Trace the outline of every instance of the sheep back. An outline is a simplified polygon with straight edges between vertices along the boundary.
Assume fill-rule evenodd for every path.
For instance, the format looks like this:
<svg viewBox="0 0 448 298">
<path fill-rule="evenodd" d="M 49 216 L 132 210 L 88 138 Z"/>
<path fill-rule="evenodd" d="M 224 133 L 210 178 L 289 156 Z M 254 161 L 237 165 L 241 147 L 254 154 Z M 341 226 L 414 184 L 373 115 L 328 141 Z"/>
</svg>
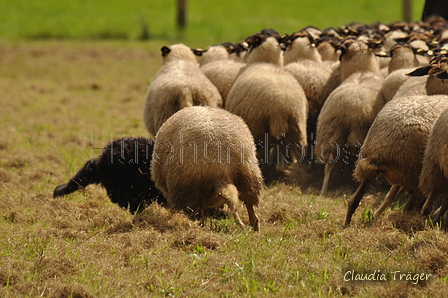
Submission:
<svg viewBox="0 0 448 298">
<path fill-rule="evenodd" d="M 209 107 L 192 107 L 181 110 L 168 119 L 161 127 L 156 137 L 156 141 L 151 172 L 156 185 L 166 197 L 169 205 L 174 209 L 183 210 L 197 211 L 204 207 L 215 193 L 227 185 L 234 185 L 239 193 L 239 199 L 247 205 L 258 205 L 263 184 L 261 173 L 256 159 L 253 138 L 247 126 L 241 118 L 222 109 Z"/>
<path fill-rule="evenodd" d="M 194 62 L 179 59 L 171 61 L 162 65 L 148 89 L 146 96 L 143 114 L 144 122 L 150 134 L 154 136 L 161 125 L 165 121 L 173 114 L 177 111 L 183 108 L 198 105 L 203 105 L 215 107 L 220 107 L 222 104 L 222 99 L 217 88 L 202 72 L 199 68 L 196 62 Z"/>
<path fill-rule="evenodd" d="M 367 133 L 377 114 L 385 103 L 377 99 L 377 95 L 382 82 L 382 78 L 374 73 L 366 72 L 367 73 L 358 72 L 353 74 L 348 78 L 330 94 L 323 106 L 318 118 L 317 127 L 317 133 L 315 152 L 318 160 L 324 163 L 331 163 L 336 156 L 334 156 L 335 146 L 340 148 L 350 144 L 361 145 L 366 137 Z"/>
<path fill-rule="evenodd" d="M 256 142 L 264 139 L 266 133 L 272 136 L 282 136 L 284 133 L 288 143 L 306 145 L 307 141 L 306 134 L 306 123 L 308 111 L 307 99 L 302 87 L 292 75 L 281 68 L 268 63 L 257 63 L 248 65 L 236 80 L 229 93 L 226 104 L 226 110 L 238 115 L 244 119 L 253 135 Z"/>
<path fill-rule="evenodd" d="M 426 90 L 426 86 L 427 78 L 425 77 L 409 77 L 401 84 L 395 94 L 393 95 L 392 99 L 403 97 L 413 96 L 418 95 L 427 95 Z M 387 100 L 387 97 L 384 98 Z"/>
<path fill-rule="evenodd" d="M 298 62 L 292 62 L 284 66 L 284 69 L 292 74 L 303 88 L 308 101 L 309 113 L 309 118 L 311 118 L 315 121 L 317 121 L 317 117 L 325 101 L 333 90 L 340 85 L 341 81 L 339 69 L 332 70 L 328 64 L 323 64 L 308 60 Z"/>
<path fill-rule="evenodd" d="M 419 187 L 423 194 L 427 196 L 432 192 L 437 193 L 446 191 L 448 187 L 448 140 L 447 138 L 448 134 L 448 109 L 445 109 L 436 120 L 431 130 L 425 151 L 423 165 L 421 173 Z"/>
<path fill-rule="evenodd" d="M 448 96 L 438 95 L 434 96 L 414 96 L 395 99 L 386 104 L 378 114 L 369 131 L 360 152 L 360 160 L 356 165 L 353 176 L 359 181 L 368 180 L 382 173 L 391 185 L 397 184 L 409 189 L 415 189 L 418 185 L 418 180 L 421 170 L 425 148 L 431 127 L 438 116 L 448 105 Z"/>
<path fill-rule="evenodd" d="M 385 79 L 381 87 L 380 95 L 385 103 L 390 101 L 396 95 L 398 91 L 405 82 L 410 79 L 414 79 L 406 75 L 416 68 L 406 68 L 404 69 L 398 69 L 390 73 Z M 407 84 L 401 92 L 400 90 L 399 96 L 402 96 L 405 89 L 409 88 Z M 424 85 L 422 85 L 420 90 L 421 90 L 420 94 L 424 94 Z M 423 82 L 420 84 L 424 84 Z M 415 95 L 415 93 L 412 94 Z"/>
<path fill-rule="evenodd" d="M 245 63 L 233 61 L 235 60 L 221 60 L 213 61 L 201 66 L 201 69 L 204 74 L 217 88 L 222 98 L 222 106 L 225 107 L 225 103 L 229 92 L 240 72 L 245 65 Z"/>
</svg>

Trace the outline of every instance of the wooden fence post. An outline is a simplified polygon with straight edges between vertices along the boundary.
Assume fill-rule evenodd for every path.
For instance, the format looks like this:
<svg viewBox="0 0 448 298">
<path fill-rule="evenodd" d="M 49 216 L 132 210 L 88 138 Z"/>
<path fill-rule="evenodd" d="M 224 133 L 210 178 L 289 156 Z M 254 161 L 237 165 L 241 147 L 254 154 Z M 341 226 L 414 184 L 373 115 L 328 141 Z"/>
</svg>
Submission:
<svg viewBox="0 0 448 298">
<path fill-rule="evenodd" d="M 412 22 L 412 0 L 403 0 L 403 18 L 405 22 Z"/>
<path fill-rule="evenodd" d="M 186 0 L 177 0 L 177 25 L 179 30 L 184 30 L 186 26 Z"/>
</svg>

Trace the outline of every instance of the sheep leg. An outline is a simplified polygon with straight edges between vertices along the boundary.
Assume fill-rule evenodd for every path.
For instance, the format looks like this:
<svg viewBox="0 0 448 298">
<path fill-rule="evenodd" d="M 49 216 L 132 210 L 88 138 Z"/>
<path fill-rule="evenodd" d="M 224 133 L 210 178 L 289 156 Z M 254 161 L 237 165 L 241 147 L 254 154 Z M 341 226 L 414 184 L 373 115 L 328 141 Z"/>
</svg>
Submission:
<svg viewBox="0 0 448 298">
<path fill-rule="evenodd" d="M 422 208 L 425 202 L 425 198 L 422 192 L 418 189 L 412 189 L 414 190 L 410 190 L 411 194 L 411 196 L 404 208 L 404 211 L 420 211 Z"/>
<path fill-rule="evenodd" d="M 244 225 L 237 211 L 236 206 L 236 197 L 235 199 L 232 195 L 227 201 L 226 203 L 230 212 L 233 214 L 234 219 L 237 224 L 243 227 Z"/>
<path fill-rule="evenodd" d="M 348 207 L 346 216 L 345 225 L 347 228 L 350 224 L 352 216 L 358 207 L 363 196 L 374 180 L 363 180 L 358 188 L 348 203 Z"/>
<path fill-rule="evenodd" d="M 236 223 L 242 227 L 244 227 L 244 224 L 241 219 L 237 211 L 235 210 L 233 213 L 234 219 Z"/>
<path fill-rule="evenodd" d="M 423 215 L 427 215 L 429 214 L 433 204 L 435 197 L 436 197 L 433 192 L 430 192 L 429 196 L 428 196 L 426 201 L 421 210 L 420 214 Z"/>
<path fill-rule="evenodd" d="M 328 188 L 331 175 L 335 167 L 335 164 L 331 163 L 327 163 L 325 166 L 324 171 L 324 178 L 321 191 L 320 196 L 326 196 L 328 192 Z"/>
<path fill-rule="evenodd" d="M 434 220 L 434 222 L 440 222 L 440 221 L 443 217 L 448 208 L 448 193 L 444 196 L 442 205 L 439 210 Z"/>
<path fill-rule="evenodd" d="M 254 231 L 259 231 L 260 227 L 259 223 L 259 219 L 255 213 L 254 209 L 252 204 L 246 204 L 246 208 L 248 213 L 249 219 L 249 221 L 252 226 Z"/>
<path fill-rule="evenodd" d="M 379 208 L 378 208 L 374 214 L 374 218 L 378 218 L 384 211 L 387 207 L 391 205 L 397 198 L 404 188 L 399 185 L 396 184 L 392 185 L 389 191 L 386 195 L 383 202 Z"/>
</svg>

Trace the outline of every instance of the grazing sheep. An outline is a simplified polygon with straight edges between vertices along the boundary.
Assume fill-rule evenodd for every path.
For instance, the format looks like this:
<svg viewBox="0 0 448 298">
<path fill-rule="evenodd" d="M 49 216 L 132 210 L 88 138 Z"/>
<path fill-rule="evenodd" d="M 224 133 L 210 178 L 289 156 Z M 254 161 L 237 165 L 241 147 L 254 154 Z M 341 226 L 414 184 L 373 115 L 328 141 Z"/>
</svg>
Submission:
<svg viewBox="0 0 448 298">
<path fill-rule="evenodd" d="M 416 49 L 408 45 L 394 45 L 390 51 L 376 54 L 381 57 L 390 57 L 388 69 L 388 75 L 383 82 L 379 94 L 384 102 L 389 102 L 395 95 L 404 82 L 412 78 L 406 75 L 420 66 L 420 63 L 416 57 L 416 55 L 421 53 L 422 49 Z M 405 88 L 402 90 L 409 90 L 409 88 Z"/>
<path fill-rule="evenodd" d="M 284 53 L 284 64 L 285 66 L 293 62 L 311 61 L 316 62 L 320 64 L 322 63 L 322 59 L 320 54 L 316 47 L 316 39 L 306 31 L 302 30 L 303 31 L 296 32 L 290 35 L 283 38 L 283 42 L 285 43 L 287 47 Z"/>
<path fill-rule="evenodd" d="M 317 49 L 321 56 L 322 62 L 334 62 L 332 63 L 339 62 L 340 52 L 337 47 L 342 39 L 337 33 L 334 29 L 329 28 L 324 30 L 320 36 L 317 41 Z"/>
<path fill-rule="evenodd" d="M 443 196 L 441 207 L 434 218 L 434 222 L 439 222 L 446 212 L 448 208 L 448 123 L 448 109 L 445 109 L 436 120 L 431 130 L 425 152 L 419 185 L 420 189 L 427 199 L 422 209 L 422 214 L 426 215 L 432 210 L 436 210 L 440 205 L 440 203 L 436 204 L 434 203 L 439 195 Z"/>
<path fill-rule="evenodd" d="M 195 54 L 202 55 L 201 64 L 201 70 L 204 74 L 217 88 L 222 98 L 222 107 L 224 108 L 227 97 L 230 90 L 237 77 L 241 70 L 246 64 L 241 62 L 238 62 L 230 58 L 230 54 L 232 53 L 234 48 L 233 45 L 229 50 L 223 45 L 217 45 L 209 47 L 205 50 L 200 51 L 196 49 Z"/>
<path fill-rule="evenodd" d="M 396 39 L 408 37 L 410 29 L 409 28 L 409 24 L 406 22 L 395 22 L 391 24 L 389 24 L 390 31 L 389 29 L 389 31 L 385 33 L 385 37 L 384 44 L 383 46 L 385 51 L 390 51 L 397 43 Z"/>
<path fill-rule="evenodd" d="M 222 99 L 216 87 L 200 70 L 193 52 L 190 48 L 182 44 L 176 44 L 169 47 L 165 46 L 161 48 L 163 59 L 163 65 L 156 74 L 148 89 L 144 106 L 143 117 L 146 127 L 151 135 L 155 136 L 160 126 L 173 114 L 177 111 L 185 107 L 200 105 L 219 107 L 222 105 Z"/>
<path fill-rule="evenodd" d="M 103 150 L 102 154 L 96 158 L 90 160 L 65 184 L 57 186 L 53 194 L 55 198 L 72 193 L 91 184 L 98 184 L 104 187 L 112 202 L 117 204 L 121 207 L 127 209 L 132 213 L 142 210 L 146 205 L 156 201 L 164 204 L 166 200 L 156 187 L 151 179 L 150 169 L 154 140 L 141 137 L 135 138 L 134 137 L 117 139 L 109 143 Z"/>
<path fill-rule="evenodd" d="M 266 181 L 277 179 L 275 165 L 281 163 L 280 154 L 291 163 L 297 162 L 303 155 L 304 147 L 307 143 L 306 134 L 306 125 L 308 109 L 306 96 L 302 87 L 293 76 L 282 68 L 283 64 L 282 50 L 277 38 L 270 32 L 257 34 L 247 39 L 250 47 L 247 57 L 247 65 L 236 80 L 229 93 L 226 103 L 226 110 L 238 115 L 244 119 L 253 135 L 258 148 L 257 153 Z M 275 151 L 268 147 L 277 145 L 277 159 L 274 155 Z"/>
<path fill-rule="evenodd" d="M 394 95 L 393 95 L 392 99 L 411 96 L 418 95 L 426 95 L 426 83 L 427 81 L 425 77 L 420 77 L 415 76 L 407 78 L 403 81 Z M 388 99 L 387 95 L 383 98 L 386 100 Z M 387 87 L 385 85 L 385 87 L 383 89 Z"/>
<path fill-rule="evenodd" d="M 332 172 L 337 168 L 343 169 L 345 164 L 351 168 L 360 146 L 363 142 L 369 128 L 384 103 L 376 98 L 383 80 L 380 74 L 379 62 L 373 51 L 364 41 L 349 39 L 342 44 L 341 65 L 342 82 L 327 98 L 318 117 L 315 153 L 318 161 L 325 164 L 324 177 L 321 192 L 322 197 L 327 194 Z M 347 153 L 341 157 L 341 152 Z"/>
<path fill-rule="evenodd" d="M 407 189 L 411 196 L 405 207 L 405 211 L 419 211 L 424 203 L 424 197 L 419 188 L 419 177 L 421 172 L 425 148 L 431 128 L 437 118 L 448 106 L 448 85 L 448 81 L 444 79 L 446 75 L 447 63 L 448 58 L 438 58 L 433 60 L 429 66 L 420 68 L 409 75 L 424 75 L 428 74 L 426 86 L 428 95 L 420 95 L 395 98 L 385 105 L 376 118 L 370 129 L 360 152 L 360 158 L 354 170 L 354 177 L 361 183 L 349 202 L 345 223 L 346 227 L 350 224 L 352 216 L 368 188 L 381 173 L 392 187 L 386 196 L 382 205 L 375 212 L 374 217 L 378 217 L 388 206 L 394 202 L 402 189 Z"/>
<path fill-rule="evenodd" d="M 199 63 L 200 67 L 201 67 L 211 62 L 217 61 L 220 60 L 225 60 L 229 59 L 230 55 L 233 51 L 234 47 L 233 44 L 227 42 L 217 45 L 210 46 L 203 50 L 201 49 L 193 49 L 193 53 L 199 57 L 201 57 Z"/>
<path fill-rule="evenodd" d="M 233 46 L 232 54 L 230 56 L 231 59 L 237 62 L 244 62 L 245 56 L 247 53 L 248 48 L 248 44 L 244 41 L 242 41 L 235 43 Z"/>
<path fill-rule="evenodd" d="M 316 133 L 316 125 L 318 116 L 325 101 L 331 92 L 341 83 L 340 68 L 332 69 L 329 64 L 324 64 L 318 51 L 315 44 L 316 40 L 308 33 L 304 31 L 300 31 L 283 38 L 287 47 L 284 54 L 284 69 L 292 74 L 303 88 L 308 102 L 308 115 L 307 128 L 308 142 L 311 143 L 313 137 Z"/>
<path fill-rule="evenodd" d="M 157 134 L 154 148 L 151 170 L 152 176 L 157 186 L 167 198 L 168 206 L 177 210 L 184 210 L 194 215 L 198 213 L 203 216 L 207 215 L 210 209 L 216 208 L 226 204 L 238 224 L 243 224 L 237 212 L 238 199 L 244 202 L 249 216 L 249 221 L 255 231 L 259 231 L 259 220 L 254 211 L 253 207 L 259 204 L 263 181 L 256 157 L 253 138 L 247 126 L 241 118 L 222 109 L 209 107 L 189 107 L 181 110 L 170 117 L 162 126 Z"/>
<path fill-rule="evenodd" d="M 407 36 L 403 38 L 398 38 L 394 40 L 399 44 L 407 44 L 415 48 L 420 49 L 426 51 L 430 50 L 429 46 L 427 45 L 431 43 L 434 36 L 431 32 L 427 31 L 422 31 L 424 32 L 417 31 L 419 32 L 412 32 Z M 420 55 L 416 57 L 420 61 L 420 66 L 426 66 L 430 62 L 430 58 L 427 56 Z"/>
</svg>

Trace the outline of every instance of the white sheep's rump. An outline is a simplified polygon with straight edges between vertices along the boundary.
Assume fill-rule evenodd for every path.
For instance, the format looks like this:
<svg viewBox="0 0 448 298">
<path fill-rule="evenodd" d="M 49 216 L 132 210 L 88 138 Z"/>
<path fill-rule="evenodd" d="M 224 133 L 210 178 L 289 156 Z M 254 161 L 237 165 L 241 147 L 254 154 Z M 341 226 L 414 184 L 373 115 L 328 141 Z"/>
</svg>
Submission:
<svg viewBox="0 0 448 298">
<path fill-rule="evenodd" d="M 360 159 L 354 170 L 354 176 L 361 184 L 350 200 L 346 217 L 346 225 L 350 224 L 351 218 L 367 189 L 378 175 L 383 175 L 391 186 L 391 188 L 382 205 L 373 216 L 379 216 L 384 209 L 396 200 L 401 186 L 410 193 L 410 197 L 405 207 L 404 211 L 420 211 L 424 203 L 424 197 L 419 188 L 419 177 L 422 169 L 425 147 L 427 143 L 430 131 L 433 124 L 442 111 L 448 108 L 448 95 L 435 95 L 433 96 L 415 96 L 394 99 L 385 105 L 378 114 L 368 133 L 360 152 Z"/>
<path fill-rule="evenodd" d="M 253 135 L 257 148 L 257 156 L 263 168 L 264 178 L 272 176 L 271 168 L 287 157 L 290 164 L 303 159 L 304 149 L 307 144 L 306 125 L 308 110 L 307 100 L 302 87 L 292 75 L 284 70 L 274 65 L 266 63 L 256 63 L 248 66 L 237 79 L 229 93 L 226 104 L 226 109 L 244 119 Z M 276 150 L 279 151 L 278 157 L 270 154 Z"/>
<path fill-rule="evenodd" d="M 427 198 L 422 210 L 423 215 L 432 214 L 434 222 L 439 222 L 443 217 L 448 207 L 448 138 L 448 109 L 447 107 L 437 119 L 432 128 L 430 134 L 426 148 L 423 163 L 422 171 L 420 177 L 419 188 Z M 442 208 L 437 211 L 437 209 L 442 206 Z M 444 228 L 448 227 L 445 223 Z"/>
<path fill-rule="evenodd" d="M 195 56 L 190 48 L 182 44 L 177 44 L 169 47 L 169 52 L 163 54 L 164 63 L 156 74 L 147 91 L 143 113 L 143 119 L 148 132 L 153 136 L 155 136 L 159 128 L 169 117 L 182 108 L 201 105 L 205 106 L 222 107 L 222 99 L 217 88 L 202 72 L 197 64 Z M 167 46 L 162 48 L 168 50 Z"/>
<path fill-rule="evenodd" d="M 233 85 L 241 70 L 245 65 L 245 63 L 238 62 L 228 59 L 230 60 L 223 60 L 213 61 L 208 63 L 201 67 L 201 69 L 204 74 L 217 88 L 222 98 L 222 107 L 225 107 L 225 103 L 231 88 Z"/>
<path fill-rule="evenodd" d="M 177 112 L 164 123 L 157 134 L 151 172 L 157 186 L 167 198 L 169 207 L 178 210 L 183 210 L 193 215 L 207 216 L 211 210 L 226 204 L 234 215 L 236 222 L 241 222 L 238 215 L 236 203 L 238 199 L 245 204 L 249 215 L 249 220 L 255 231 L 259 229 L 258 219 L 253 211 L 253 207 L 259 204 L 263 182 L 255 151 L 253 139 L 247 126 L 241 118 L 222 109 L 207 107 L 190 107 Z"/>
<path fill-rule="evenodd" d="M 319 163 L 325 164 L 324 182 L 322 186 L 321 195 L 325 195 L 328 191 L 330 183 L 330 177 L 333 172 L 340 171 L 344 175 L 339 175 L 341 179 L 338 184 L 351 182 L 351 174 L 359 152 L 369 129 L 377 114 L 384 104 L 382 100 L 378 100 L 377 95 L 383 80 L 374 74 L 368 72 L 364 73 L 359 72 L 352 75 L 342 84 L 333 91 L 326 101 L 319 115 L 317 125 L 317 133 L 315 151 L 315 155 Z"/>
</svg>

